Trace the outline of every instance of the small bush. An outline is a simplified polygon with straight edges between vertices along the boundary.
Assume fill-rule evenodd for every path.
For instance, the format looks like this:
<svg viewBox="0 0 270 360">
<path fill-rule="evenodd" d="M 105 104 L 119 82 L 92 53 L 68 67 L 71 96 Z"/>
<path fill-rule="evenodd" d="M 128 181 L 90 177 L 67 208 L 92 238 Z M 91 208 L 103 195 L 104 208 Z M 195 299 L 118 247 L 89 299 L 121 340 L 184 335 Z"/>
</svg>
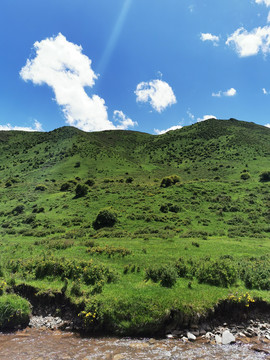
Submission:
<svg viewBox="0 0 270 360">
<path fill-rule="evenodd" d="M 70 188 L 70 183 L 63 183 L 61 186 L 60 191 L 68 191 Z"/>
<path fill-rule="evenodd" d="M 21 204 L 19 205 L 18 205 L 10 212 L 14 215 L 18 215 L 24 212 L 25 207 L 23 207 L 25 206 Z"/>
<path fill-rule="evenodd" d="M 133 177 L 129 177 L 126 179 L 126 183 L 131 183 L 135 180 L 134 179 Z"/>
<path fill-rule="evenodd" d="M 104 227 L 113 227 L 117 221 L 117 215 L 115 211 L 109 208 L 110 209 L 104 209 L 99 212 L 93 224 L 94 229 L 97 230 Z"/>
<path fill-rule="evenodd" d="M 176 268 L 170 265 L 166 266 L 154 267 L 150 267 L 146 269 L 146 273 L 145 278 L 147 280 L 151 279 L 154 282 L 159 282 L 160 280 L 160 285 L 164 287 L 171 287 L 176 283 L 177 277 L 177 273 Z"/>
<path fill-rule="evenodd" d="M 176 175 L 172 175 L 170 176 L 164 177 L 161 182 L 160 186 L 163 187 L 168 187 L 173 185 L 177 183 L 178 182 L 180 182 L 180 177 Z"/>
<path fill-rule="evenodd" d="M 85 185 L 78 184 L 76 187 L 75 192 L 77 198 L 85 196 L 87 194 L 88 190 L 87 186 Z"/>
<path fill-rule="evenodd" d="M 89 179 L 84 183 L 89 186 L 93 186 L 95 183 L 96 182 L 92 179 Z"/>
<path fill-rule="evenodd" d="M 259 176 L 259 181 L 262 182 L 269 182 L 270 180 L 270 171 L 266 171 L 262 172 Z"/>
<path fill-rule="evenodd" d="M 39 184 L 41 185 L 37 185 L 35 188 L 36 191 L 43 191 L 47 190 L 47 187 L 45 185 Z"/>
<path fill-rule="evenodd" d="M 237 271 L 236 267 L 232 261 L 226 259 L 224 260 L 210 261 L 202 262 L 199 267 L 196 273 L 197 280 L 201 283 L 206 283 L 212 285 L 226 287 L 235 283 L 237 279 Z"/>
<path fill-rule="evenodd" d="M 250 178 L 250 174 L 247 172 L 245 172 L 241 174 L 240 178 L 243 180 L 248 180 Z"/>
<path fill-rule="evenodd" d="M 81 165 L 79 161 L 75 163 L 74 168 L 79 168 Z"/>
</svg>

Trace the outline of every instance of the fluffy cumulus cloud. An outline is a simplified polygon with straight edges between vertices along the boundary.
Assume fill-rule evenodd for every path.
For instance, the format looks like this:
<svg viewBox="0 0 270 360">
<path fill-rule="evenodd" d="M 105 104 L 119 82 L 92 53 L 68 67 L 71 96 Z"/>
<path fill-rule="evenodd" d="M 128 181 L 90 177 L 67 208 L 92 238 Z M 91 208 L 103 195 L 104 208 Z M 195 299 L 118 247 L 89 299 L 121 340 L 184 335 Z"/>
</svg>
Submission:
<svg viewBox="0 0 270 360">
<path fill-rule="evenodd" d="M 261 51 L 265 55 L 270 52 L 270 26 L 266 26 L 262 27 L 255 28 L 249 32 L 242 27 L 236 30 L 232 35 L 227 38 L 226 45 L 232 46 L 240 57 L 245 57 L 249 56 L 256 55 Z"/>
<path fill-rule="evenodd" d="M 153 80 L 149 82 L 142 82 L 138 84 L 135 91 L 136 97 L 136 101 L 145 103 L 149 102 L 152 107 L 159 113 L 166 109 L 167 107 L 172 105 L 176 103 L 176 98 L 172 89 L 168 83 L 164 81 L 156 79 L 158 80 Z"/>
<path fill-rule="evenodd" d="M 213 115 L 205 115 L 201 118 L 197 118 L 197 122 L 200 122 L 205 121 L 211 119 L 218 119 Z"/>
<path fill-rule="evenodd" d="M 89 97 L 83 87 L 93 87 L 98 77 L 91 68 L 91 61 L 87 56 L 82 53 L 82 47 L 70 42 L 60 33 L 55 37 L 48 38 L 39 42 L 34 42 L 35 57 L 27 60 L 26 65 L 21 69 L 20 74 L 21 78 L 26 81 L 30 80 L 35 84 L 39 85 L 46 84 L 51 87 L 55 95 L 55 100 L 61 108 L 68 124 L 79 128 L 85 131 L 96 131 L 108 129 L 115 129 L 117 128 L 108 118 L 107 108 L 103 99 L 97 95 Z"/>
<path fill-rule="evenodd" d="M 213 43 L 214 45 L 218 45 L 219 41 L 219 36 L 214 35 L 210 33 L 201 33 L 200 38 L 203 42 L 205 41 L 209 41 Z"/>
<path fill-rule="evenodd" d="M 270 128 L 270 123 L 268 123 L 264 125 L 267 127 Z"/>
<path fill-rule="evenodd" d="M 237 93 L 236 89 L 232 88 L 231 88 L 226 91 L 219 91 L 216 93 L 212 93 L 212 96 L 215 97 L 219 97 L 223 96 L 232 97 L 236 95 Z"/>
<path fill-rule="evenodd" d="M 135 122 L 126 116 L 122 111 L 116 110 L 114 112 L 113 118 L 116 123 L 119 123 L 116 126 L 117 129 L 126 129 L 130 127 L 133 127 L 139 123 Z"/>
<path fill-rule="evenodd" d="M 154 129 L 154 132 L 158 135 L 160 135 L 166 133 L 166 132 L 178 129 L 180 129 L 183 127 L 180 125 L 177 125 L 173 126 L 169 128 L 164 130 Z"/>
<path fill-rule="evenodd" d="M 43 131 L 41 123 L 36 120 L 34 122 L 34 126 L 32 127 L 14 126 L 12 126 L 11 124 L 1 125 L 0 123 L 0 131 L 11 131 L 9 130 L 23 131 L 34 132 Z"/>
</svg>

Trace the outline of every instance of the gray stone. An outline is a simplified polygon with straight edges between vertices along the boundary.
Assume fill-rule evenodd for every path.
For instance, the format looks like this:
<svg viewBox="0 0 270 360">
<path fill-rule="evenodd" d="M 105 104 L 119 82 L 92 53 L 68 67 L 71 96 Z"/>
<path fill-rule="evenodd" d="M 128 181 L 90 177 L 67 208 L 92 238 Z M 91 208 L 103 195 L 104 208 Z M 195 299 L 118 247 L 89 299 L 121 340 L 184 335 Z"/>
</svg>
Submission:
<svg viewBox="0 0 270 360">
<path fill-rule="evenodd" d="M 222 339 L 219 335 L 215 335 L 215 340 L 216 344 L 221 344 L 222 343 Z"/>
<path fill-rule="evenodd" d="M 235 343 L 235 338 L 233 334 L 228 330 L 225 330 L 222 334 L 222 344 L 225 345 L 233 343 Z"/>
</svg>

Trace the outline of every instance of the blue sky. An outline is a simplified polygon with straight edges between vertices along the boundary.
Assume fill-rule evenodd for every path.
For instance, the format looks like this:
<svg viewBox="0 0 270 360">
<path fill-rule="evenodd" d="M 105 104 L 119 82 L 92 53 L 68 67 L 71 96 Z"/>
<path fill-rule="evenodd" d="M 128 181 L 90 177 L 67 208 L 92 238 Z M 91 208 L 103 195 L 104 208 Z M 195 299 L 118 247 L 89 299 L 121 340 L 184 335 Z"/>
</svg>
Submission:
<svg viewBox="0 0 270 360">
<path fill-rule="evenodd" d="M 270 0 L 230 0 L 224 1 L 206 0 L 2 0 L 0 6 L 0 42 L 1 46 L 0 67 L 0 129 L 51 130 L 66 125 L 72 125 L 87 131 L 110 129 L 128 129 L 153 133 L 159 133 L 168 129 L 192 124 L 212 116 L 222 119 L 234 118 L 270 126 Z"/>
</svg>

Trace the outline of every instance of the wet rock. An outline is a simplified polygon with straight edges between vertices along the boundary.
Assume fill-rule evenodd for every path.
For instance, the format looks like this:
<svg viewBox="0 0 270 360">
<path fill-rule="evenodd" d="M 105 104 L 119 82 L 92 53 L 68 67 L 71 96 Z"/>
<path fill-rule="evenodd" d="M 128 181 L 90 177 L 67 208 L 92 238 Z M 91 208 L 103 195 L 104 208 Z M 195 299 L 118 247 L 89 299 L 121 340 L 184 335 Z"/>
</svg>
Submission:
<svg viewBox="0 0 270 360">
<path fill-rule="evenodd" d="M 196 336 L 192 333 L 191 332 L 187 332 L 187 337 L 189 341 L 195 341 L 196 340 Z"/>
<path fill-rule="evenodd" d="M 233 334 L 228 330 L 225 330 L 222 334 L 222 344 L 225 345 L 233 343 L 235 343 L 235 338 Z"/>
<path fill-rule="evenodd" d="M 266 349 L 256 346 L 253 346 L 252 345 L 251 350 L 253 350 L 257 352 L 263 353 L 268 355 L 269 353 L 270 355 L 270 352 Z"/>
</svg>

